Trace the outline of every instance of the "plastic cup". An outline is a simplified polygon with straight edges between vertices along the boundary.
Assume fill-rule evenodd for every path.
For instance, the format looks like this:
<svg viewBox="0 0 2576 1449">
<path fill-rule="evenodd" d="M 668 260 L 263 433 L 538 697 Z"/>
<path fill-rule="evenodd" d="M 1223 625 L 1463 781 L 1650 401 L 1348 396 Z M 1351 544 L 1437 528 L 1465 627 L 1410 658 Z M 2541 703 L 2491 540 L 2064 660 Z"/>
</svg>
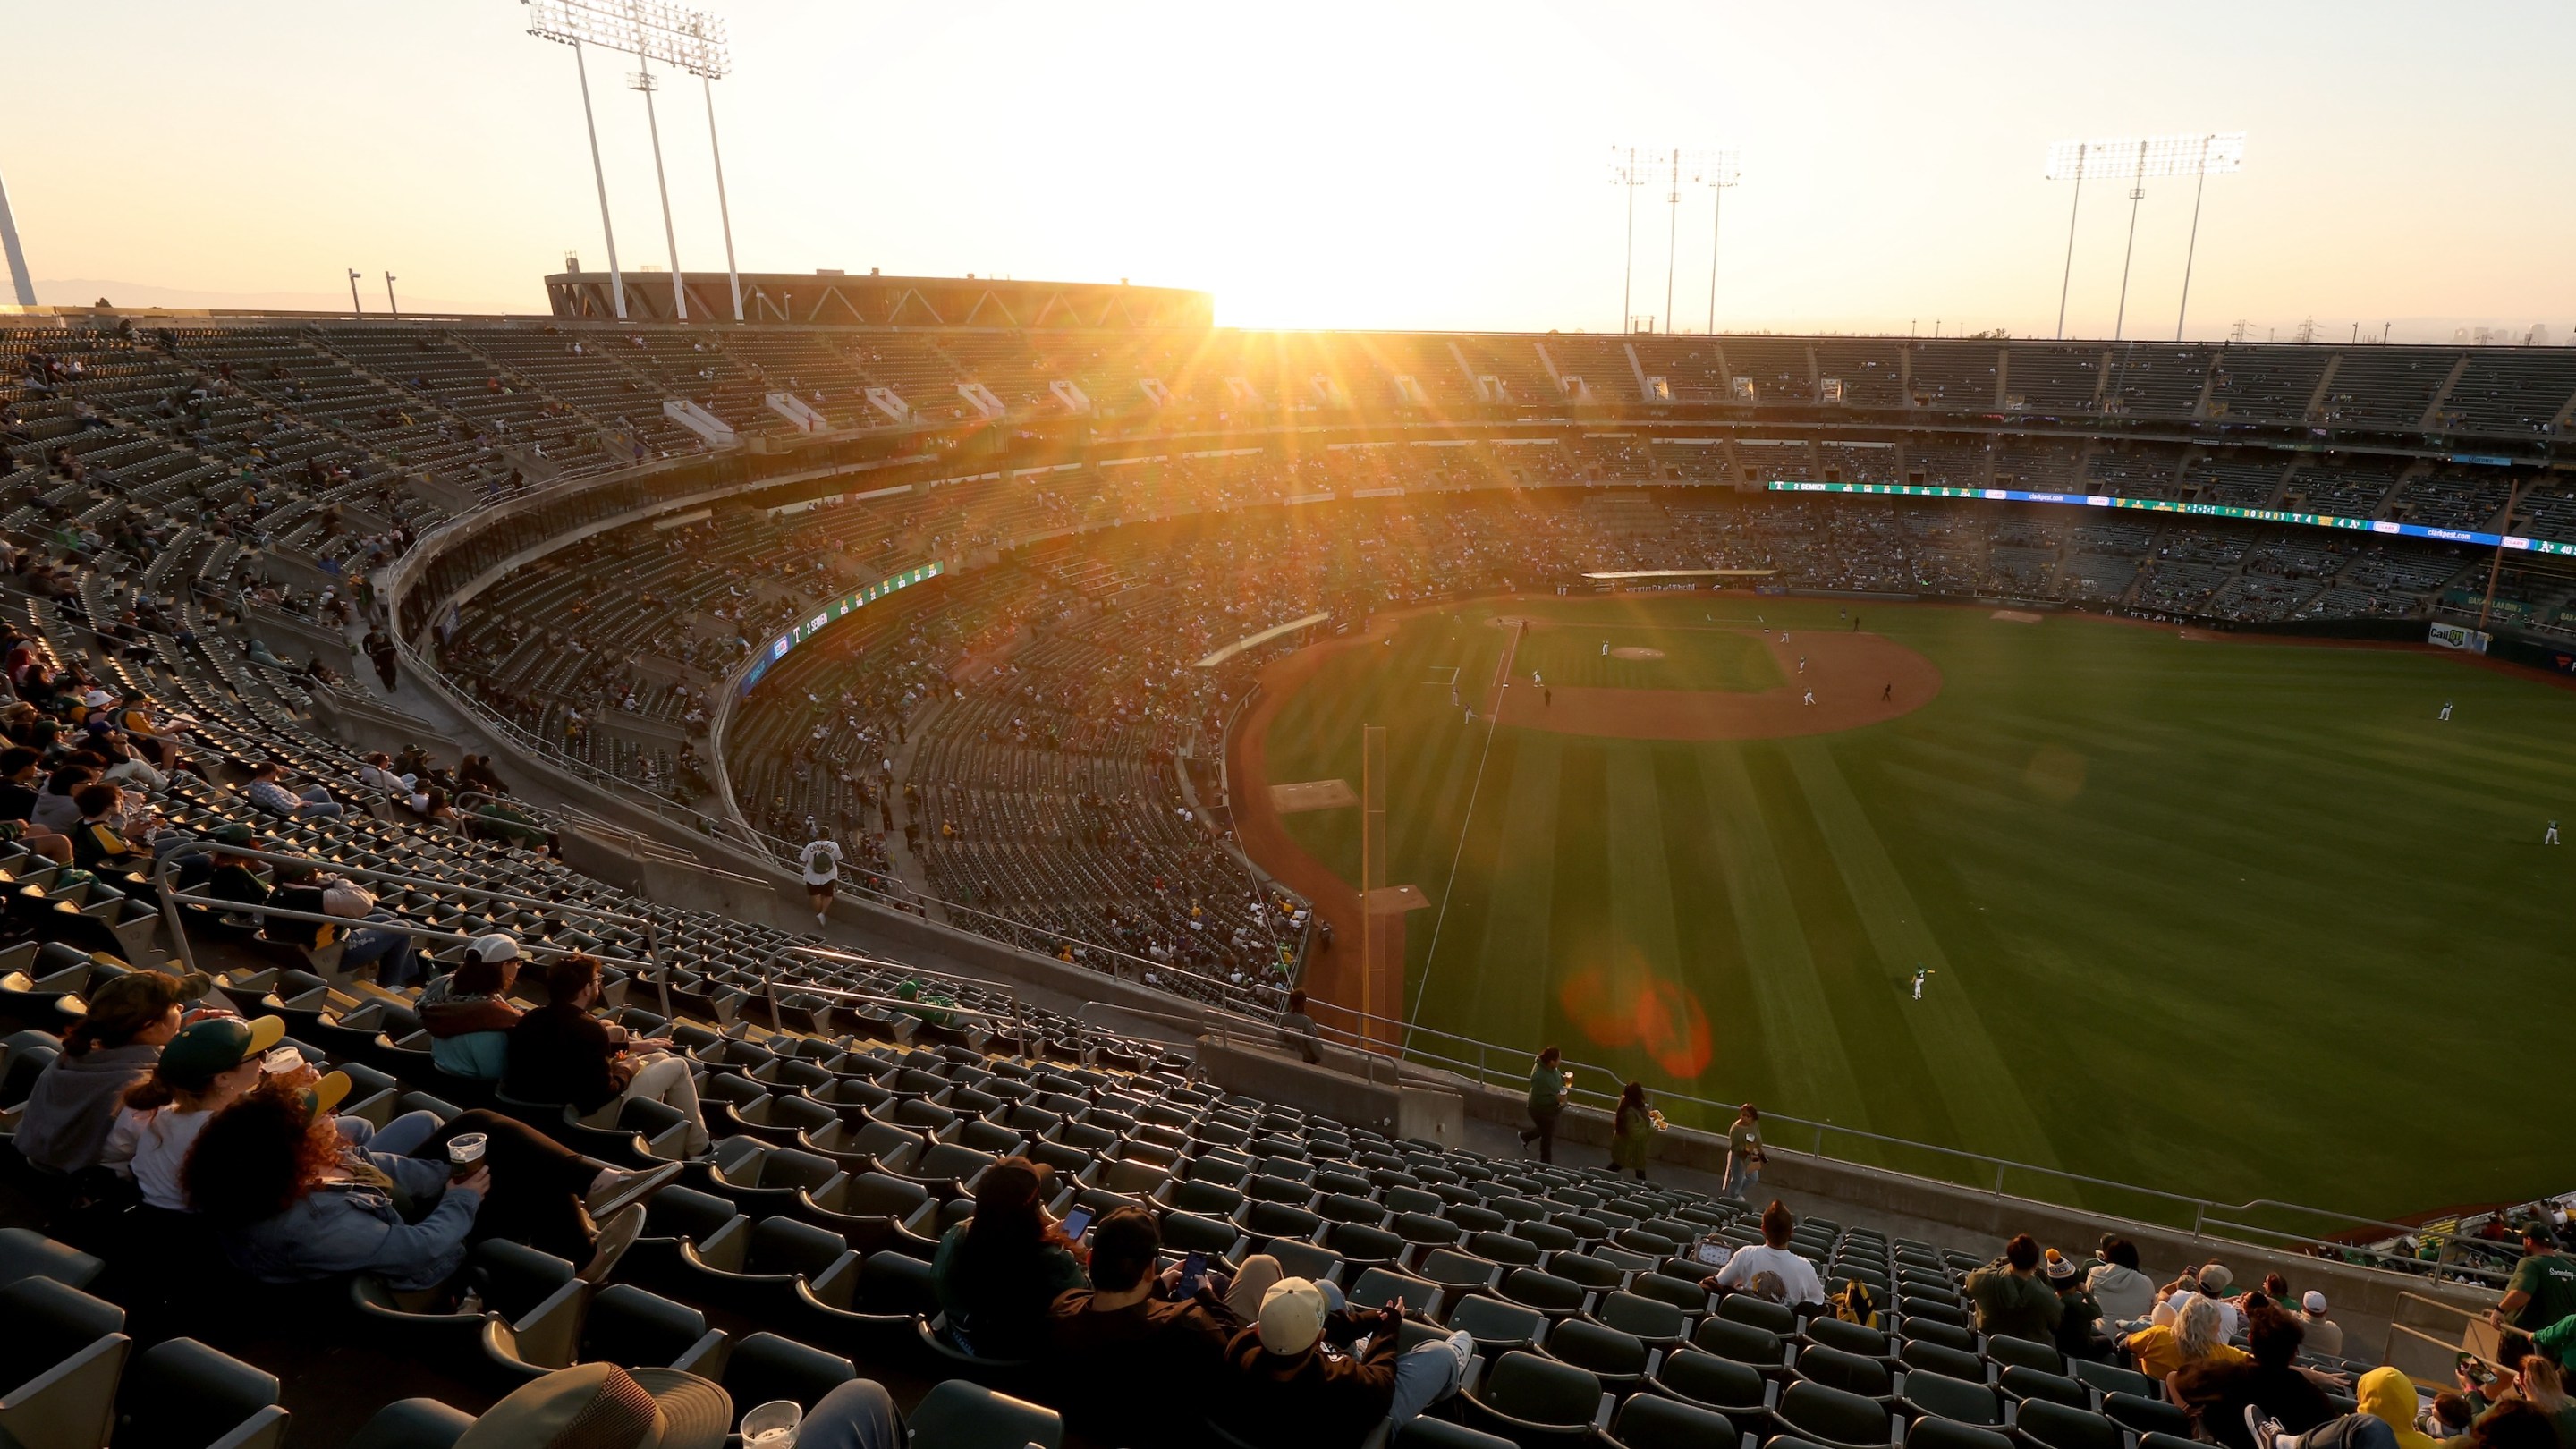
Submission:
<svg viewBox="0 0 2576 1449">
<path fill-rule="evenodd" d="M 479 1133 L 459 1134 L 448 1143 L 452 1179 L 460 1180 L 469 1175 L 476 1169 L 484 1155 L 487 1145 L 487 1135 Z"/>
<path fill-rule="evenodd" d="M 792 1449 L 801 1426 L 802 1410 L 795 1400 L 776 1400 L 763 1403 L 746 1412 L 741 1421 L 740 1430 L 743 1449 Z"/>
<path fill-rule="evenodd" d="M 296 1047 L 281 1045 L 268 1050 L 261 1059 L 263 1073 L 270 1075 L 282 1075 L 294 1072 L 306 1066 L 306 1059 Z"/>
</svg>

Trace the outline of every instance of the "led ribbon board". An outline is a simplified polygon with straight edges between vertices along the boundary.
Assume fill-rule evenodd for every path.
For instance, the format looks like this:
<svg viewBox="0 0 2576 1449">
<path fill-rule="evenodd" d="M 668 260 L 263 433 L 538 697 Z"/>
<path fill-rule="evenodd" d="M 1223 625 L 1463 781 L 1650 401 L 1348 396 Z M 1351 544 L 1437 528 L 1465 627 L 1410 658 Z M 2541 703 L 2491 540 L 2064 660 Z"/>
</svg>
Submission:
<svg viewBox="0 0 2576 1449">
<path fill-rule="evenodd" d="M 739 688 L 746 696 L 772 665 L 827 627 L 863 607 L 894 592 L 943 574 L 945 565 L 936 561 L 888 577 L 819 608 L 813 615 L 771 640 L 746 672 Z"/>
<path fill-rule="evenodd" d="M 2070 493 L 1912 485 L 1770 481 L 1763 486 L 1769 491 L 1968 498 L 2121 509 L 2360 531 L 2576 557 L 2576 543 L 2537 539 L 2525 536 L 2329 515 L 2200 503 Z"/>
</svg>

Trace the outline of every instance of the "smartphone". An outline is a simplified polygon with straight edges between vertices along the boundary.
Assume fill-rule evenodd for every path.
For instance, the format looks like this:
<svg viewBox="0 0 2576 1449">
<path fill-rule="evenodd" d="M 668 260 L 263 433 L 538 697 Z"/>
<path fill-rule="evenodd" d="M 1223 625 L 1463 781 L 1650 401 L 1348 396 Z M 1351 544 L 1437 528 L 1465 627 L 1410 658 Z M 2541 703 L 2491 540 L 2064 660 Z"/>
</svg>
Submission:
<svg viewBox="0 0 2576 1449">
<path fill-rule="evenodd" d="M 2474 1355 L 2462 1352 L 2458 1357 L 2458 1365 L 2460 1372 L 2473 1382 L 2481 1385 L 2494 1384 L 2496 1376 L 2488 1366 Z"/>
<path fill-rule="evenodd" d="M 1195 1295 L 1204 1281 L 1207 1262 L 1206 1254 L 1202 1252 L 1192 1252 L 1186 1256 L 1182 1264 L 1176 1288 L 1176 1298 L 1186 1299 Z"/>
<path fill-rule="evenodd" d="M 1077 1207 L 1070 1212 L 1063 1221 L 1062 1227 L 1069 1241 L 1079 1242 L 1093 1220 L 1094 1214 L 1090 1209 Z"/>
</svg>

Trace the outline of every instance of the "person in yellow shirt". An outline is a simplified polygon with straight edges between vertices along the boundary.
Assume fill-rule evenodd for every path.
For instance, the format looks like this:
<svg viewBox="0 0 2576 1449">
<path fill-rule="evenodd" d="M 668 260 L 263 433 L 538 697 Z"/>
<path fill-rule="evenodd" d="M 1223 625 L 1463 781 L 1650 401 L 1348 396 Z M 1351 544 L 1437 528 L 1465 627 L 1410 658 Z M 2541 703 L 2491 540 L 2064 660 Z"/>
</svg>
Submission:
<svg viewBox="0 0 2576 1449">
<path fill-rule="evenodd" d="M 2195 1295 L 2172 1325 L 2154 1325 L 2131 1335 L 2124 1341 L 2140 1372 L 2161 1382 L 2181 1369 L 2204 1362 L 2232 1362 L 2245 1360 L 2248 1355 L 2221 1340 L 2222 1319 L 2215 1302 Z"/>
</svg>

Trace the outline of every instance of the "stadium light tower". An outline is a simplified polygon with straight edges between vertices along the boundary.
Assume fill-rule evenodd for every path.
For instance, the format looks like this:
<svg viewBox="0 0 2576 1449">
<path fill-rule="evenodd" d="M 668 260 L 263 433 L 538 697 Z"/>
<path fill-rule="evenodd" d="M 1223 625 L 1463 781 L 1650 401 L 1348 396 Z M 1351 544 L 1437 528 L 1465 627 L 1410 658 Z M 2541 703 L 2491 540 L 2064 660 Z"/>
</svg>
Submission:
<svg viewBox="0 0 2576 1449">
<path fill-rule="evenodd" d="M 2127 179 L 2132 209 L 2124 258 L 2119 310 L 2115 318 L 2114 341 L 2124 333 L 2126 295 L 2134 249 L 2135 222 L 2146 179 L 2235 171 L 2241 164 L 2244 133 L 2208 133 L 2202 134 L 2057 141 L 2049 147 L 2047 173 L 2049 180 L 2071 180 L 2074 185 L 2057 336 L 2063 338 L 2082 182 L 2087 179 Z M 2192 242 L 2195 251 L 2199 196 L 2196 190 Z M 2191 261 L 2187 254 L 2184 288 L 2186 305 Z"/>
<path fill-rule="evenodd" d="M 727 262 L 733 322 L 744 321 L 742 291 L 730 226 L 729 208 L 712 97 L 712 80 L 724 78 L 730 69 L 729 47 L 722 19 L 708 12 L 666 5 L 639 3 L 638 12 L 660 17 L 652 22 L 673 38 L 678 66 L 701 79 Z"/>
<path fill-rule="evenodd" d="M 1610 181 L 1626 190 L 1627 198 L 1627 242 L 1623 265 L 1623 296 L 1620 331 L 1624 334 L 1631 329 L 1632 305 L 1634 198 L 1636 188 L 1645 182 L 1647 171 L 1653 164 L 1651 159 L 1641 168 L 1635 147 L 1622 148 L 1614 147 Z"/>
<path fill-rule="evenodd" d="M 658 120 L 651 97 L 657 87 L 649 67 L 655 60 L 700 78 L 706 105 L 735 322 L 742 321 L 742 303 L 712 99 L 712 81 L 730 73 L 730 56 L 724 21 L 711 12 L 657 0 L 521 0 L 528 12 L 528 34 L 574 46 L 609 257 L 616 316 L 626 318 L 625 300 L 581 50 L 586 43 L 638 58 L 640 69 L 630 75 L 630 87 L 644 92 L 671 260 L 675 315 L 686 321 L 686 301 L 658 139 Z"/>
<path fill-rule="evenodd" d="M 611 275 L 613 314 L 620 321 L 627 319 L 626 298 L 617 254 L 583 52 L 585 43 L 620 51 L 635 49 L 634 26 L 627 6 L 608 0 L 521 0 L 527 11 L 527 34 L 570 46 L 574 51 Z"/>
<path fill-rule="evenodd" d="M 1714 336 L 1714 317 L 1717 292 L 1718 260 L 1723 191 L 1736 185 L 1740 175 L 1738 150 L 1733 147 L 1720 147 L 1708 153 L 1698 179 L 1711 187 L 1714 199 L 1712 229 L 1711 278 L 1709 293 L 1708 332 Z"/>
<path fill-rule="evenodd" d="M 347 269 L 347 277 L 352 295 L 353 315 L 363 315 L 359 297 L 358 284 L 361 274 L 356 268 Z"/>
<path fill-rule="evenodd" d="M 30 275 L 12 213 L 4 180 L 0 180 L 0 254 L 4 254 L 11 281 L 13 297 L 18 305 L 30 307 L 37 305 Z"/>
</svg>

